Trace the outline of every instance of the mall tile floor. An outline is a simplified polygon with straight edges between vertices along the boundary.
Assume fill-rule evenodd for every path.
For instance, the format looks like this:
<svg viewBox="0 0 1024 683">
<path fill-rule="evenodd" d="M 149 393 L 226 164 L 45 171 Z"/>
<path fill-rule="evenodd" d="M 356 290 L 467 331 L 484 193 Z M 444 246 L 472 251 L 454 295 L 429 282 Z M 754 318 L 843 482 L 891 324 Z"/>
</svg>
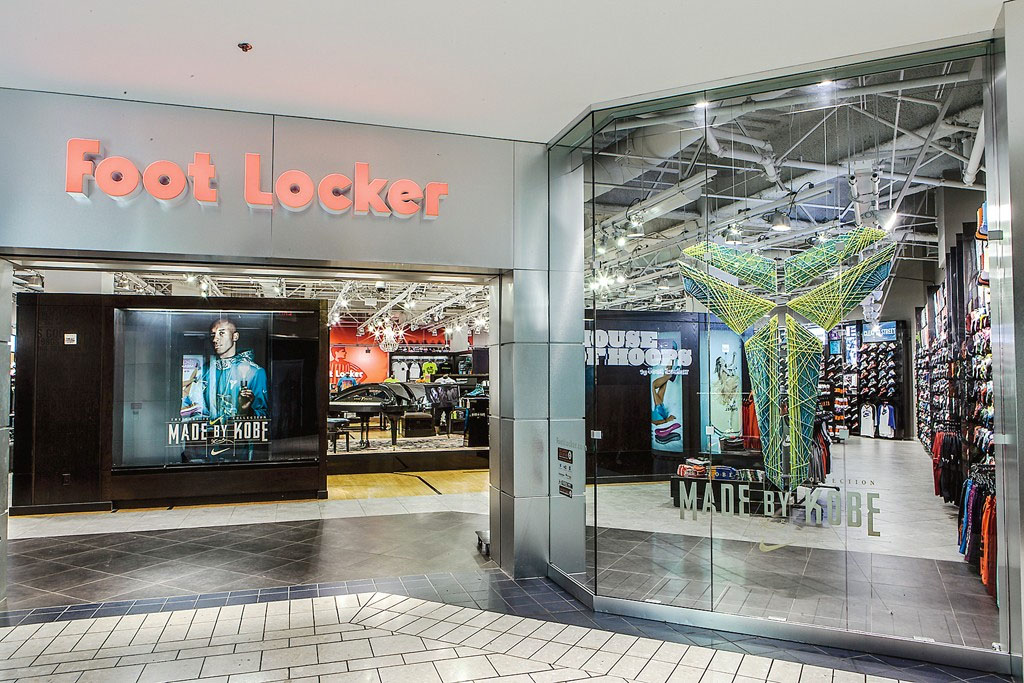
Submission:
<svg viewBox="0 0 1024 683">
<path fill-rule="evenodd" d="M 444 512 L 187 528 L 138 532 L 89 534 L 21 539 L 9 541 L 8 576 L 8 607 L 15 609 L 65 604 L 128 600 L 199 592 L 204 593 L 470 569 L 494 565 L 476 551 L 476 531 L 487 529 L 487 516 L 448 511 Z"/>
<path fill-rule="evenodd" d="M 9 613 L 0 614 L 0 680 L 56 675 L 55 680 L 169 680 L 168 666 L 180 676 L 264 680 L 286 677 L 350 680 L 464 680 L 445 666 L 396 668 L 427 663 L 412 651 L 397 652 L 378 662 L 365 656 L 320 655 L 320 646 L 354 638 L 325 624 L 286 627 L 267 618 L 259 635 L 217 621 L 240 622 L 263 604 L 289 604 L 285 612 L 327 609 L 325 599 L 373 591 L 689 646 L 666 650 L 679 660 L 643 665 L 635 680 L 701 680 L 710 683 L 753 683 L 769 672 L 771 683 L 866 680 L 855 674 L 919 681 L 1003 680 L 975 672 L 853 652 L 594 613 L 546 579 L 512 581 L 477 552 L 474 532 L 487 526 L 485 493 L 463 493 L 385 499 L 324 501 L 16 518 L 11 520 Z M 836 581 L 839 574 L 872 571 L 874 578 L 892 577 L 886 604 L 900 605 L 902 594 L 917 598 L 917 588 L 898 586 L 933 570 L 947 595 L 977 593 L 978 582 L 961 563 L 895 566 L 910 559 L 882 555 L 836 559 L 825 550 L 785 546 L 765 554 L 748 542 L 715 539 L 716 570 L 735 579 L 734 587 L 718 581 L 699 595 L 716 597 L 718 607 L 753 615 L 759 606 L 758 590 L 822 592 L 811 613 L 806 596 L 766 602 L 761 611 L 788 609 L 796 621 L 842 609 L 830 596 L 845 594 Z M 702 577 L 695 574 L 684 586 L 664 575 L 652 584 L 646 582 L 677 560 L 707 579 L 707 539 L 625 529 L 601 529 L 604 571 L 642 568 L 642 578 L 602 573 L 602 586 L 631 596 L 665 601 L 692 596 Z M 639 655 L 529 634 L 531 638 L 566 646 L 551 662 L 520 647 L 517 666 L 555 666 L 559 672 L 523 669 L 512 681 L 568 680 L 572 676 L 595 675 L 623 663 L 616 673 L 629 674 Z M 500 650 L 489 650 L 464 630 L 458 643 L 427 637 L 424 650 L 444 650 L 446 659 L 475 659 L 468 670 L 488 673 L 483 660 L 499 674 L 516 671 Z M 215 672 L 240 655 L 280 648 L 279 655 L 247 660 L 235 674 Z M 791 568 L 803 561 L 801 581 L 793 585 Z M 181 670 L 165 664 L 173 658 L 190 662 Z M 273 665 L 274 675 L 248 670 Z M 243 640 L 212 642 L 225 633 Z M 767 663 L 760 656 L 805 667 Z M 285 648 L 305 653 L 288 660 Z M 751 559 L 765 575 L 754 577 Z M 283 607 L 266 607 L 280 618 Z M 819 565 L 833 571 L 808 571 Z"/>
<path fill-rule="evenodd" d="M 842 683 L 1008 681 L 1007 677 L 837 649 L 817 647 L 591 612 L 545 579 L 513 581 L 496 569 L 390 579 L 301 586 L 38 610 L 0 617 L 0 680 L 71 682 L 244 681 L 345 681 L 430 683 L 498 680 L 513 683 L 539 683 L 569 680 L 718 683 Z"/>
</svg>

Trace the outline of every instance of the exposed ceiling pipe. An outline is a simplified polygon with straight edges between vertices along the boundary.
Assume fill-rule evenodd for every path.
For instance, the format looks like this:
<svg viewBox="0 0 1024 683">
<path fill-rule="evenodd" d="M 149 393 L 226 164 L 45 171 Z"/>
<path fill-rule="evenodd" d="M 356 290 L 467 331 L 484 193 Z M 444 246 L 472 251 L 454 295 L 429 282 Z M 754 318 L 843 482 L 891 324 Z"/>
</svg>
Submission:
<svg viewBox="0 0 1024 683">
<path fill-rule="evenodd" d="M 820 172 L 832 177 L 845 176 L 847 172 L 847 168 L 839 164 L 831 164 L 799 160 L 785 160 L 780 163 L 781 167 L 801 169 Z M 921 176 L 912 178 L 915 183 L 941 187 L 952 187 L 962 189 L 972 189 L 967 185 L 960 181 Z M 754 153 L 733 149 L 724 149 L 724 156 L 743 161 L 761 163 L 762 157 Z M 911 174 L 897 173 L 889 171 L 880 171 L 879 175 L 884 178 L 905 182 L 911 179 Z M 801 175 L 799 182 L 804 182 Z M 794 179 L 795 184 L 799 179 Z"/>
<path fill-rule="evenodd" d="M 389 315 L 392 309 L 414 292 L 419 285 L 418 283 L 413 283 L 405 288 L 376 312 L 357 329 L 357 335 L 365 334 L 367 328 L 379 319 L 381 319 Z"/>
<path fill-rule="evenodd" d="M 749 158 L 761 164 L 769 181 L 775 184 L 779 183 L 778 165 L 771 146 L 769 142 L 742 135 L 728 134 L 728 139 L 734 143 L 740 143 L 752 146 L 759 150 L 760 154 L 752 154 Z M 712 128 L 708 127 L 705 132 L 708 150 L 717 157 L 730 156 L 722 146 Z"/>
<path fill-rule="evenodd" d="M 980 121 L 969 159 L 963 175 L 963 182 L 968 186 L 973 186 L 979 171 L 984 152 L 985 144 L 985 135 L 984 116 Z"/>
<path fill-rule="evenodd" d="M 894 128 L 901 133 L 917 138 L 921 142 L 925 142 L 925 137 L 915 132 L 907 130 L 899 126 L 856 105 L 851 105 L 851 109 L 863 115 L 887 126 Z M 933 148 L 946 154 L 962 162 L 967 162 L 968 158 L 954 150 L 944 147 L 933 141 L 931 145 Z M 946 127 L 944 123 L 942 127 Z"/>
<path fill-rule="evenodd" d="M 846 99 L 891 92 L 897 90 L 908 90 L 961 83 L 972 79 L 969 71 L 960 73 L 868 85 L 845 89 L 832 89 L 808 92 L 766 101 L 753 101 L 730 105 L 717 106 L 709 105 L 706 110 L 709 116 L 713 114 L 715 118 L 724 117 L 730 120 L 742 115 L 767 108 L 779 108 L 820 102 L 824 99 Z M 694 115 L 692 111 L 654 116 L 616 123 L 617 129 L 622 130 L 665 125 L 693 119 Z"/>
<path fill-rule="evenodd" d="M 838 176 L 846 176 L 848 171 L 845 164 L 847 160 L 841 159 L 833 164 L 827 164 L 797 160 L 784 160 L 781 165 L 811 171 L 791 179 L 794 186 L 809 183 L 819 184 L 827 182 Z M 746 200 L 733 202 L 714 211 L 710 217 L 711 221 L 723 215 L 733 215 L 749 208 L 749 200 L 772 201 L 780 194 L 778 187 L 770 187 L 754 194 Z M 667 240 L 676 241 L 687 238 L 684 234 L 689 224 L 685 222 L 650 235 L 646 238 L 657 240 L 654 246 L 658 248 L 671 245 L 663 244 Z M 902 149 L 916 146 L 919 138 L 926 137 L 933 125 L 927 125 L 896 137 L 895 149 Z M 970 190 L 971 186 L 959 181 L 920 177 L 914 180 L 922 185 L 952 187 Z M 894 147 L 891 140 L 864 151 L 858 156 L 862 158 L 889 152 Z M 982 113 L 980 105 L 961 110 L 956 116 L 961 119 L 979 117 Z M 881 172 L 881 176 L 892 180 L 905 181 L 910 177 L 905 174 Z M 761 163 L 760 157 L 751 153 L 738 151 L 733 158 L 739 158 L 746 155 L 748 160 Z M 957 127 L 944 121 L 942 125 L 942 131 L 955 131 Z M 925 188 L 914 188 L 907 191 L 908 195 Z"/>
<path fill-rule="evenodd" d="M 442 315 L 446 309 L 462 303 L 486 289 L 486 286 L 476 286 L 468 288 L 464 291 L 449 298 L 444 300 L 420 314 L 406 320 L 406 325 L 410 326 L 417 325 L 422 326 L 431 323 L 434 315 Z"/>
<path fill-rule="evenodd" d="M 701 195 L 701 189 L 717 175 L 717 171 L 711 170 L 696 174 L 680 182 L 673 186 L 654 195 L 649 198 L 615 214 L 602 222 L 601 227 L 606 228 L 615 227 L 628 221 L 631 217 L 636 216 L 644 221 L 651 220 L 659 217 L 693 201 Z"/>
<path fill-rule="evenodd" d="M 703 137 L 704 132 L 701 128 L 680 131 L 678 126 L 670 126 L 666 125 L 631 134 L 625 141 L 621 143 L 631 156 L 638 157 L 669 158 L 676 156 L 679 152 Z M 609 157 L 593 156 L 592 160 L 593 164 L 593 179 L 587 179 L 597 183 L 605 183 L 615 185 L 623 185 L 638 178 L 648 169 L 641 159 L 636 160 L 619 157 Z"/>
<path fill-rule="evenodd" d="M 927 138 L 910 171 L 909 176 L 914 179 L 923 162 L 930 144 L 935 138 L 940 128 L 944 118 L 952 100 L 952 91 L 945 99 L 934 123 L 931 127 L 928 133 Z M 890 210 L 898 212 L 900 206 L 907 193 L 910 188 L 910 182 L 905 182 L 901 188 L 900 192 L 897 197 L 890 205 Z"/>
</svg>

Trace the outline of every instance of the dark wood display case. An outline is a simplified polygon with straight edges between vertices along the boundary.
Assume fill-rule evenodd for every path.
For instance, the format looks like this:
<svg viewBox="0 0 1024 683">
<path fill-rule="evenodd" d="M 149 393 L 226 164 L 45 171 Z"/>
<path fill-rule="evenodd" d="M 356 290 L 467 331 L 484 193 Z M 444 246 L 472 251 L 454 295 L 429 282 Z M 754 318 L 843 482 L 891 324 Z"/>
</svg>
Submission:
<svg viewBox="0 0 1024 683">
<path fill-rule="evenodd" d="M 327 302 L 314 300 L 115 295 L 22 293 L 17 296 L 16 380 L 11 515 L 187 504 L 313 498 L 326 498 L 327 455 L 328 351 Z M 315 386 L 319 447 L 316 459 L 115 469 L 113 461 L 115 380 L 115 310 L 128 308 L 178 311 L 317 312 L 319 339 Z"/>
</svg>

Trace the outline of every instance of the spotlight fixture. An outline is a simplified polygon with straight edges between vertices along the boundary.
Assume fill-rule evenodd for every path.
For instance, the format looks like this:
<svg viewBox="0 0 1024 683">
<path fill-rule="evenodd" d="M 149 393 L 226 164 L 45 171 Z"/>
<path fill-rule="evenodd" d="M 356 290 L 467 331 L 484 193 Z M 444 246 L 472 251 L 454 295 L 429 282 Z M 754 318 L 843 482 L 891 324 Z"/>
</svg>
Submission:
<svg viewBox="0 0 1024 683">
<path fill-rule="evenodd" d="M 607 250 L 607 246 L 606 241 L 602 239 L 602 240 L 598 242 L 596 246 L 596 250 L 597 254 L 602 255 L 606 254 Z"/>
<path fill-rule="evenodd" d="M 616 283 L 620 284 L 624 284 L 626 280 L 625 274 L 621 271 L 618 271 L 615 276 Z"/>
<path fill-rule="evenodd" d="M 349 300 L 345 299 L 340 299 L 338 303 L 342 307 L 348 308 L 349 304 Z"/>
<path fill-rule="evenodd" d="M 209 285 L 208 282 L 204 281 L 200 283 L 200 289 L 204 292 L 205 292 L 209 289 Z"/>
<path fill-rule="evenodd" d="M 637 288 L 635 284 L 629 284 L 627 287 L 627 293 L 630 294 L 635 294 L 637 290 Z"/>
<path fill-rule="evenodd" d="M 663 299 L 662 295 L 660 293 L 655 295 L 653 299 L 654 303 L 658 304 L 662 303 Z"/>
<path fill-rule="evenodd" d="M 695 105 L 696 107 L 700 109 L 704 109 L 708 107 L 710 103 L 705 100 L 699 100 Z"/>
<path fill-rule="evenodd" d="M 778 232 L 782 232 L 789 231 L 792 227 L 790 219 L 786 213 L 778 212 L 773 213 L 771 219 L 771 230 Z"/>
<path fill-rule="evenodd" d="M 185 279 L 187 283 L 192 284 L 196 281 L 196 277 L 195 275 L 190 273 L 185 276 Z"/>
<path fill-rule="evenodd" d="M 620 233 L 615 240 L 615 244 L 620 248 L 625 246 L 627 241 L 625 233 Z"/>
<path fill-rule="evenodd" d="M 899 217 L 897 213 L 891 209 L 884 209 L 876 212 L 875 218 L 880 228 L 888 232 L 892 230 L 895 226 Z"/>
<path fill-rule="evenodd" d="M 826 79 L 823 80 L 817 84 L 817 87 L 823 88 L 831 86 L 834 84 L 832 80 Z"/>
<path fill-rule="evenodd" d="M 641 210 L 637 210 L 631 213 L 627 213 L 627 222 L 629 226 L 629 231 L 628 236 L 633 237 L 642 237 L 646 234 L 644 233 L 645 213 Z"/>
</svg>

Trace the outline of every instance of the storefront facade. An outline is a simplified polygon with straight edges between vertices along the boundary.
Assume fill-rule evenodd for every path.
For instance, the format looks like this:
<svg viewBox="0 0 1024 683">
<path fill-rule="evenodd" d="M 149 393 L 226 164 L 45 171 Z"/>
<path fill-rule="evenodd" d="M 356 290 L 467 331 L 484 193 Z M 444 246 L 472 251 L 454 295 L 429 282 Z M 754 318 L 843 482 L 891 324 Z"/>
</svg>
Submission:
<svg viewBox="0 0 1024 683">
<path fill-rule="evenodd" d="M 994 41 L 826 65 L 591 108 L 549 146 L 552 212 L 564 196 L 584 241 L 587 462 L 565 466 L 586 471 L 585 557 L 551 547 L 552 577 L 601 611 L 1003 671 L 1020 670 L 1020 517 L 1016 433 L 1017 372 L 1011 227 L 1014 216 L 1014 72 L 1022 68 L 1011 40 L 1020 27 L 1019 8 L 1009 2 Z M 552 517 L 551 538 L 565 532 Z"/>
<path fill-rule="evenodd" d="M 8 142 L 12 163 L 5 166 L 0 252 L 21 264 L 103 271 L 123 265 L 181 272 L 304 273 L 378 280 L 387 277 L 428 278 L 433 274 L 490 287 L 491 446 L 491 555 L 508 572 L 521 576 L 541 575 L 547 567 L 548 432 L 582 443 L 582 413 L 547 393 L 580 384 L 565 357 L 565 331 L 549 327 L 546 152 L 540 144 L 324 121 L 20 91 L 0 90 L 2 117 L 14 135 Z M 278 301 L 88 295 L 26 295 L 19 303 L 20 355 L 26 389 L 20 391 L 12 457 L 15 511 L 24 514 L 109 508 L 135 500 L 252 500 L 323 496 L 328 350 L 326 309 L 315 304 L 290 310 Z M 242 341 L 255 351 L 254 367 L 299 361 L 320 370 L 294 370 L 304 392 L 282 402 L 302 406 L 284 422 L 295 430 L 248 446 L 228 469 L 173 467 L 147 439 L 190 438 L 172 425 L 146 425 L 147 391 L 132 374 L 152 367 L 161 348 L 186 357 L 161 330 L 200 328 L 227 312 L 248 322 Z M 69 412 L 62 429 L 53 429 L 53 415 L 63 413 L 70 395 L 80 395 L 88 408 Z M 563 273 L 582 262 L 556 250 L 553 257 Z M 13 271 L 5 261 L 3 291 L 11 293 Z M 317 348 L 307 354 L 296 346 L 305 337 Z M 4 324 L 3 354 L 13 348 Z M 313 325 L 294 327 L 306 315 Z M 255 404 L 253 423 L 263 417 Z"/>
<path fill-rule="evenodd" d="M 0 255 L 38 266 L 134 264 L 195 273 L 207 269 L 315 271 L 376 279 L 383 273 L 446 273 L 491 287 L 490 522 L 491 556 L 513 576 L 550 575 L 596 610 L 1008 671 L 1019 666 L 1021 647 L 1020 492 L 1016 439 L 1017 356 L 1010 197 L 1023 182 L 1011 122 L 1024 108 L 1024 95 L 1010 86 L 1024 79 L 1024 56 L 1011 47 L 1024 37 L 1024 12 L 1010 3 L 998 40 L 874 62 L 853 59 L 746 84 L 744 79 L 647 102 L 642 99 L 591 109 L 549 145 L 287 117 L 0 89 L 0 116 L 18 135 L 9 139 L 0 193 Z M 980 115 L 963 132 L 984 120 L 988 228 L 998 534 L 994 604 L 986 606 L 986 633 L 956 643 L 906 630 L 890 615 L 888 630 L 853 618 L 853 605 L 875 597 L 848 589 L 862 555 L 938 562 L 902 552 L 914 539 L 913 510 L 899 512 L 901 489 L 880 490 L 870 473 L 832 467 L 813 527 L 841 530 L 821 549 L 841 553 L 824 588 L 790 565 L 810 545 L 786 536 L 729 534 L 732 519 L 766 519 L 767 497 L 751 508 L 751 487 L 717 490 L 718 504 L 691 482 L 676 482 L 680 508 L 672 506 L 669 480 L 690 455 L 710 454 L 703 467 L 750 469 L 725 462 L 719 437 L 743 437 L 741 395 L 752 390 L 751 358 L 742 352 L 749 330 L 727 325 L 712 304 L 674 308 L 612 303 L 603 293 L 632 279 L 660 290 L 665 271 L 630 273 L 624 261 L 605 269 L 612 242 L 636 238 L 635 212 L 649 209 L 674 182 L 639 187 L 646 196 L 614 212 L 607 191 L 624 187 L 673 156 L 682 182 L 697 173 L 705 182 L 676 189 L 681 199 L 667 213 L 680 212 L 714 177 L 771 160 L 738 126 L 722 141 L 748 152 L 727 157 L 708 147 L 719 123 L 706 117 L 721 102 L 741 112 L 744 103 L 783 98 L 825 81 L 851 81 L 950 63 L 963 68 L 963 82 L 976 87 Z M 102 506 L 132 497 L 129 479 L 115 473 L 114 393 L 102 393 L 97 414 L 111 422 L 97 441 L 102 457 L 81 472 L 93 488 L 79 489 L 78 474 L 27 446 L 13 454 L 15 505 L 33 512 Z M 856 319 L 835 321 L 837 353 L 875 343 L 898 344 L 907 371 L 892 435 L 921 451 L 913 409 L 917 306 L 894 312 L 880 321 L 895 336 L 867 339 L 881 330 Z M 758 586 L 759 580 L 779 591 L 801 585 L 826 613 L 817 622 L 789 609 L 800 596 L 784 595 L 789 614 L 750 613 L 722 597 Z M 55 315 L 35 335 L 58 358 L 71 346 L 97 348 L 112 359 L 107 380 L 113 386 L 115 348 L 100 326 L 85 332 Z M 824 217 L 788 215 L 801 199 L 812 210 L 839 205 L 814 194 L 820 182 L 789 188 L 775 205 L 813 235 Z M 615 591 L 608 577 L 618 570 L 678 583 L 689 604 L 668 600 L 655 588 Z M 686 246 L 725 243 L 719 230 L 706 205 L 684 217 Z M 824 112 L 825 149 L 848 142 L 837 128 L 841 99 L 834 93 L 793 104 Z M 714 264 L 673 253 L 663 298 L 697 292 L 673 263 L 678 260 L 708 276 Z M 658 510 L 624 497 L 603 508 L 602 495 L 623 484 L 657 487 Z M 277 462 L 239 466 L 248 488 L 219 490 L 224 495 L 281 493 L 260 488 Z M 668 153 L 640 147 L 633 130 L 668 124 L 675 148 Z M 604 521 L 631 507 L 643 517 L 663 513 L 668 526 L 618 529 Z M 203 484 L 156 471 L 132 472 L 138 487 L 159 491 L 174 476 L 181 490 Z M 805 171 L 834 172 L 835 159 L 824 152 L 819 158 L 774 157 Z M 311 457 L 297 489 L 314 496 L 322 490 L 323 465 Z M 760 218 L 770 197 L 749 212 L 734 187 L 715 200 L 738 202 L 731 217 Z M 937 273 L 910 265 L 892 279 L 937 285 Z M 932 87 L 960 87 L 958 71 L 918 76 Z M 90 377 L 70 373 L 63 391 L 89 390 Z M 932 146 L 926 126 L 899 152 Z M 887 513 L 901 516 L 897 545 L 886 527 Z M 126 308 L 107 300 L 102 312 L 153 307 L 141 299 Z M 0 267 L 0 294 L 10 295 L 12 270 Z M 51 426 L 53 411 L 33 416 L 36 431 Z M 667 575 L 638 569 L 664 561 L 673 565 Z M 849 463 L 859 455 L 844 442 L 837 460 Z M 946 520 L 937 533 L 956 538 L 956 521 Z M 921 582 L 907 569 L 892 586 Z M 974 192 L 957 181 L 929 187 Z M 754 542 L 723 562 L 714 556 Z M 835 263 L 837 278 L 858 262 Z M 787 510 L 789 502 L 772 496 L 770 507 Z M 2 335 L 0 353 L 9 353 L 12 340 Z M 317 449 L 324 452 L 325 435 L 317 428 Z M 949 150 L 970 162 L 971 149 Z M 944 235 L 933 248 L 945 258 Z"/>
</svg>

